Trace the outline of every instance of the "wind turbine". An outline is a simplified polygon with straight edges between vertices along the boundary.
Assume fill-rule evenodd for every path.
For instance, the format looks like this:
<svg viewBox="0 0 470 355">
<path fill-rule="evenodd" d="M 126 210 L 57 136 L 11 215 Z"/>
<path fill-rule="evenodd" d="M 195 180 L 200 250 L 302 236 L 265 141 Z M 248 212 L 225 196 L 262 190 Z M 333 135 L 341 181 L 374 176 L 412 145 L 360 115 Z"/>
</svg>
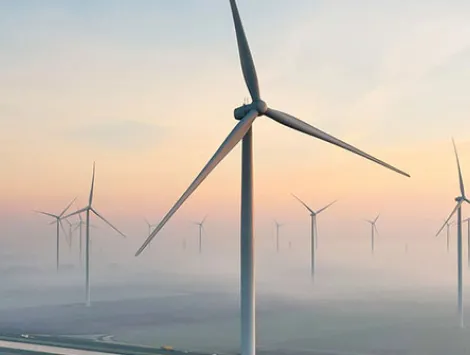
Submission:
<svg viewBox="0 0 470 355">
<path fill-rule="evenodd" d="M 198 226 L 199 232 L 199 252 L 201 255 L 202 251 L 202 235 L 203 229 L 205 232 L 204 225 L 205 221 L 207 217 L 207 214 L 202 220 L 201 222 L 193 222 L 194 224 Z"/>
<path fill-rule="evenodd" d="M 453 146 L 456 159 L 457 166 L 459 178 L 460 196 L 456 197 L 455 200 L 457 203 L 449 216 L 441 228 L 435 236 L 439 235 L 442 230 L 457 211 L 457 261 L 458 295 L 458 309 L 460 320 L 460 326 L 464 327 L 463 308 L 463 256 L 462 233 L 462 204 L 465 202 L 470 203 L 465 194 L 465 189 L 461 169 L 457 150 L 454 139 L 452 139 Z"/>
<path fill-rule="evenodd" d="M 148 227 L 148 232 L 149 236 L 152 231 L 152 228 L 156 227 L 156 224 L 151 224 L 145 217 L 144 219 Z"/>
<path fill-rule="evenodd" d="M 318 214 L 324 211 L 336 202 L 336 200 L 332 202 L 324 207 L 316 211 L 311 208 L 304 202 L 300 198 L 293 194 L 291 195 L 296 199 L 307 209 L 310 214 L 311 218 L 311 243 L 310 247 L 311 251 L 311 276 L 313 280 L 315 272 L 315 249 L 318 248 L 318 235 L 316 218 Z"/>
<path fill-rule="evenodd" d="M 278 223 L 277 220 L 274 220 L 275 225 L 276 229 L 276 249 L 278 253 L 280 249 L 279 239 L 279 236 L 280 228 L 286 224 L 284 224 Z"/>
<path fill-rule="evenodd" d="M 60 243 L 59 239 L 60 235 L 60 227 L 63 231 L 65 236 L 67 234 L 66 233 L 63 228 L 61 221 L 62 217 L 74 202 L 76 199 L 75 197 L 58 216 L 57 215 L 50 213 L 36 210 L 35 212 L 41 214 L 54 218 L 55 218 L 55 222 L 51 222 L 56 224 L 56 269 L 58 272 L 59 268 L 59 259 Z"/>
<path fill-rule="evenodd" d="M 79 252 L 80 266 L 82 266 L 83 262 L 83 244 L 82 229 L 83 225 L 87 225 L 86 224 L 83 220 L 81 213 L 78 213 L 79 220 L 76 224 L 75 222 L 75 227 L 73 231 L 79 230 Z"/>
<path fill-rule="evenodd" d="M 371 224 L 371 250 L 372 254 L 374 253 L 375 245 L 375 231 L 378 235 L 378 230 L 376 226 L 376 223 L 380 215 L 380 214 L 373 220 L 366 220 L 367 222 Z"/>
<path fill-rule="evenodd" d="M 253 60 L 237 7 L 235 0 L 230 0 L 231 7 L 237 40 L 240 60 L 244 78 L 253 102 L 241 106 L 234 110 L 235 119 L 240 121 L 234 128 L 199 174 L 146 240 L 136 253 L 136 256 L 141 254 L 151 241 L 175 213 L 214 169 L 232 150 L 242 140 L 241 203 L 241 263 L 241 355 L 255 355 L 255 296 L 254 259 L 253 216 L 253 136 L 252 125 L 256 118 L 265 116 L 283 125 L 298 131 L 338 146 L 377 163 L 405 176 L 410 176 L 402 171 L 304 122 L 288 114 L 269 108 L 261 98 L 255 66 Z"/>
<path fill-rule="evenodd" d="M 449 252 L 450 246 L 450 227 L 455 223 L 453 222 L 449 222 L 448 220 L 444 220 L 444 225 L 446 228 L 446 242 L 447 252 Z"/>
<path fill-rule="evenodd" d="M 90 291 L 90 225 L 90 212 L 92 212 L 99 218 L 107 224 L 114 230 L 122 236 L 127 237 L 108 221 L 99 213 L 92 207 L 94 187 L 95 171 L 95 163 L 93 163 L 93 169 L 91 186 L 88 205 L 83 208 L 62 218 L 67 218 L 78 214 L 80 217 L 80 213 L 86 212 L 86 236 L 85 253 L 86 275 L 86 306 L 91 306 Z"/>
</svg>

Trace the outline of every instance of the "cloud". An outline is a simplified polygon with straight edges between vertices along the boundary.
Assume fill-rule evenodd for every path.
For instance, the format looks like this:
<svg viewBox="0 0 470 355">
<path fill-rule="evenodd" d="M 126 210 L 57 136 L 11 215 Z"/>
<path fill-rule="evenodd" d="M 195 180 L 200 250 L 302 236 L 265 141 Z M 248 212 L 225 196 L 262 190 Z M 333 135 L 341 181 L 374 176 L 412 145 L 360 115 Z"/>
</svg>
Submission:
<svg viewBox="0 0 470 355">
<path fill-rule="evenodd" d="M 73 129 L 66 132 L 66 138 L 74 142 L 103 149 L 122 151 L 128 151 L 145 150 L 156 144 L 160 143 L 168 132 L 166 128 L 149 123 L 129 120 L 114 120 L 95 123 Z"/>
</svg>

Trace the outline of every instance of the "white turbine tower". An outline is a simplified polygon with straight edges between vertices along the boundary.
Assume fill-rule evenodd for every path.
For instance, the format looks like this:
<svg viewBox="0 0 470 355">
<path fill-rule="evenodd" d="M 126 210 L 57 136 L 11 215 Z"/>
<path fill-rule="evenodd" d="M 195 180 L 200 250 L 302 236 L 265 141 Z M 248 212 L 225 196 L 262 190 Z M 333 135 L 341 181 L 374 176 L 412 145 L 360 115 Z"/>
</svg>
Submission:
<svg viewBox="0 0 470 355">
<path fill-rule="evenodd" d="M 198 239 L 199 247 L 199 252 L 201 255 L 202 251 L 202 232 L 205 231 L 204 226 L 205 220 L 206 222 L 207 214 L 202 220 L 201 222 L 193 222 L 194 224 L 198 226 L 199 234 L 199 241 Z"/>
<path fill-rule="evenodd" d="M 338 146 L 386 167 L 405 176 L 409 175 L 386 163 L 290 115 L 268 107 L 266 103 L 261 99 L 257 76 L 253 60 L 241 21 L 235 0 L 230 0 L 231 7 L 236 34 L 241 65 L 244 78 L 252 99 L 252 103 L 236 108 L 234 112 L 235 119 L 240 121 L 238 123 L 199 174 L 162 220 L 136 253 L 136 256 L 140 254 L 174 214 L 214 169 L 232 150 L 242 140 L 241 203 L 241 263 L 241 355 L 255 355 L 255 298 L 253 216 L 253 140 L 252 123 L 259 117 L 265 116 L 283 125 L 298 131 Z"/>
<path fill-rule="evenodd" d="M 280 239 L 279 241 L 280 233 L 280 228 L 286 224 L 282 224 L 278 222 L 276 221 L 278 220 L 274 220 L 274 222 L 276 229 L 276 249 L 278 253 L 280 249 Z"/>
<path fill-rule="evenodd" d="M 454 140 L 452 139 L 453 146 L 457 165 L 459 178 L 460 196 L 456 197 L 455 200 L 457 203 L 456 205 L 442 227 L 441 227 L 436 235 L 439 235 L 442 230 L 457 211 L 457 267 L 458 289 L 458 309 L 460 321 L 460 326 L 463 327 L 464 325 L 463 310 L 463 256 L 462 233 L 462 204 L 465 202 L 470 203 L 465 194 L 465 189 L 458 155 L 456 146 Z"/>
<path fill-rule="evenodd" d="M 379 234 L 378 233 L 378 230 L 376 226 L 376 223 L 380 215 L 380 214 L 373 220 L 366 220 L 367 222 L 371 224 L 371 250 L 372 254 L 374 253 L 375 249 L 375 233 Z"/>
<path fill-rule="evenodd" d="M 92 212 L 99 218 L 107 224 L 114 230 L 122 236 L 127 237 L 108 221 L 99 213 L 94 209 L 92 205 L 94 188 L 95 168 L 95 163 L 93 163 L 93 169 L 91 186 L 88 205 L 83 208 L 62 218 L 67 218 L 81 213 L 86 211 L 86 235 L 85 254 L 86 276 L 86 306 L 91 306 L 90 291 L 90 226 L 90 212 Z"/>
<path fill-rule="evenodd" d="M 51 213 L 40 211 L 35 210 L 36 213 L 42 214 L 51 217 L 55 219 L 51 224 L 56 224 L 56 268 L 57 272 L 59 270 L 60 256 L 59 257 L 60 251 L 60 230 L 61 228 L 64 233 L 65 236 L 67 234 L 63 228 L 61 221 L 62 217 L 71 206 L 74 202 L 76 199 L 75 197 L 59 215 L 56 215 Z"/>
<path fill-rule="evenodd" d="M 324 211 L 336 202 L 336 200 L 332 202 L 324 207 L 316 211 L 311 208 L 304 202 L 300 198 L 293 194 L 291 195 L 296 199 L 307 209 L 310 214 L 311 218 L 311 243 L 310 247 L 311 251 L 311 276 L 313 280 L 315 272 L 315 249 L 318 248 L 318 235 L 317 224 L 316 219 L 318 214 Z"/>
</svg>

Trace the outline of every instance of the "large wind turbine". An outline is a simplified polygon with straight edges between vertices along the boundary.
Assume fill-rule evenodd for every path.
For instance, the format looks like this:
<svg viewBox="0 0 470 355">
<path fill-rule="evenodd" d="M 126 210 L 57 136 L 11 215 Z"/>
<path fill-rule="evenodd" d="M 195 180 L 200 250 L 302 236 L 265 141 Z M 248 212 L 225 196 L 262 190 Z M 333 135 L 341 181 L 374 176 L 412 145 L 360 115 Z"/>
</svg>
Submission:
<svg viewBox="0 0 470 355">
<path fill-rule="evenodd" d="M 198 226 L 199 232 L 199 252 L 201 255 L 202 251 L 202 232 L 205 231 L 204 226 L 205 221 L 207 217 L 207 214 L 202 220 L 201 222 L 194 222 L 194 224 Z"/>
<path fill-rule="evenodd" d="M 279 238 L 280 228 L 285 225 L 278 222 L 276 221 L 278 220 L 274 220 L 274 222 L 276 229 L 276 249 L 278 253 L 280 249 Z"/>
<path fill-rule="evenodd" d="M 373 220 L 366 220 L 367 222 L 371 224 L 371 251 L 373 255 L 375 248 L 375 233 L 379 234 L 378 233 L 378 230 L 376 226 L 376 223 L 380 215 L 380 214 Z"/>
<path fill-rule="evenodd" d="M 311 246 L 310 244 L 311 250 L 311 276 L 313 280 L 315 272 L 315 249 L 318 248 L 318 235 L 316 218 L 318 214 L 324 211 L 336 202 L 336 200 L 332 202 L 324 207 L 316 211 L 311 208 L 304 202 L 300 198 L 293 194 L 291 195 L 296 199 L 309 211 L 311 218 Z"/>
<path fill-rule="evenodd" d="M 447 219 L 436 235 L 439 235 L 442 230 L 457 211 L 457 267 L 458 289 L 458 309 L 460 320 L 460 326 L 464 327 L 463 308 L 463 256 L 462 233 L 462 204 L 465 202 L 470 203 L 465 194 L 465 190 L 460 164 L 457 150 L 454 139 L 452 139 L 453 146 L 456 159 L 457 166 L 459 178 L 460 196 L 456 197 L 454 201 L 458 202 Z"/>
<path fill-rule="evenodd" d="M 199 174 L 143 244 L 136 254 L 140 254 L 174 214 L 214 169 L 232 150 L 242 140 L 241 203 L 241 303 L 241 355 L 255 355 L 255 298 L 253 218 L 253 137 L 252 125 L 256 118 L 264 116 L 295 130 L 338 146 L 377 163 L 405 176 L 409 175 L 386 163 L 290 115 L 268 107 L 261 97 L 255 67 L 239 14 L 235 0 L 230 0 L 231 7 L 237 40 L 240 60 L 244 78 L 253 102 L 241 106 L 234 110 L 235 119 L 240 121 L 231 132 Z"/>
<path fill-rule="evenodd" d="M 76 199 L 75 197 L 58 216 L 57 215 L 50 213 L 36 210 L 35 212 L 41 214 L 51 217 L 55 219 L 54 223 L 56 224 L 56 269 L 58 272 L 59 268 L 59 261 L 60 241 L 60 229 L 62 229 L 64 233 L 65 236 L 67 234 L 66 233 L 63 228 L 61 221 L 61 220 L 66 212 L 74 202 Z"/>
<path fill-rule="evenodd" d="M 99 213 L 92 207 L 93 195 L 94 189 L 95 167 L 95 163 L 93 163 L 93 169 L 91 186 L 88 205 L 83 208 L 62 218 L 67 218 L 78 214 L 80 217 L 80 213 L 86 212 L 86 236 L 85 253 L 86 275 L 86 305 L 89 306 L 91 305 L 90 292 L 90 225 L 90 212 L 92 212 L 103 221 L 107 224 L 114 230 L 122 236 L 127 237 L 108 221 Z"/>
</svg>

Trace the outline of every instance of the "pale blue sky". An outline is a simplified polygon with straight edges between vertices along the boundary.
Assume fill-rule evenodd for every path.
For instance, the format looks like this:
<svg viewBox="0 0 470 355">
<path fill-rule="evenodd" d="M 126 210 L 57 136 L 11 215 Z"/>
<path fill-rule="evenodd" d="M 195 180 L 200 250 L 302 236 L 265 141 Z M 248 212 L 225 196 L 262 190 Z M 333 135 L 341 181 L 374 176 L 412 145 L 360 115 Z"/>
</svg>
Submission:
<svg viewBox="0 0 470 355">
<path fill-rule="evenodd" d="M 5 198 L 3 208 L 20 213 L 41 206 L 55 210 L 75 194 L 87 195 L 91 162 L 98 160 L 99 191 L 97 198 L 114 213 L 124 213 L 114 201 L 125 199 L 133 213 L 158 219 L 187 186 L 235 124 L 232 112 L 248 94 L 242 79 L 228 1 L 11 1 L 0 3 L 0 159 L 5 167 L 0 192 Z M 435 216 L 448 214 L 457 185 L 450 136 L 455 135 L 461 152 L 464 172 L 470 173 L 470 143 L 468 139 L 470 102 L 470 3 L 466 1 L 326 1 L 294 0 L 258 1 L 239 0 L 239 7 L 258 71 L 263 97 L 271 106 L 293 114 L 411 173 L 414 179 L 406 182 L 379 167 L 262 119 L 256 122 L 256 174 L 261 216 L 271 220 L 276 206 L 290 200 L 290 187 L 295 182 L 298 193 L 319 206 L 345 193 L 352 199 L 361 196 L 362 205 L 353 209 L 346 203 L 334 210 L 355 219 L 374 214 L 387 207 L 390 215 L 400 215 L 403 202 L 412 210 L 423 197 L 436 203 Z M 239 154 L 233 152 L 188 204 L 188 209 L 216 208 L 220 193 L 238 210 Z M 230 217 L 234 224 L 239 219 L 237 214 Z"/>
</svg>

